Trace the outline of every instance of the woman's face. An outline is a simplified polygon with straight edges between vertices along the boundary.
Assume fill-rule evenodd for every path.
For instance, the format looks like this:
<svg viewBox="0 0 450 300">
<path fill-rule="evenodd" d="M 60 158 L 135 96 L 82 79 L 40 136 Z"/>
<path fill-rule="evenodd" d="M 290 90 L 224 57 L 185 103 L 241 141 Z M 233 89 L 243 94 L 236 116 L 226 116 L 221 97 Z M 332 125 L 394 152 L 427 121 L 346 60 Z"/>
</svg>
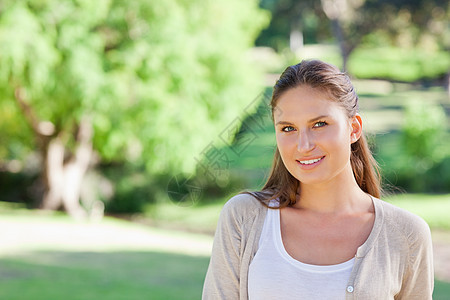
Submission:
<svg viewBox="0 0 450 300">
<path fill-rule="evenodd" d="M 344 173 L 345 168 L 350 168 L 351 143 L 356 141 L 361 135 L 361 119 L 359 115 L 349 119 L 344 109 L 337 103 L 331 100 L 328 94 L 320 90 L 312 88 L 307 85 L 302 85 L 284 92 L 279 99 L 274 112 L 274 117 L 277 145 L 284 163 L 288 171 L 303 184 L 318 184 L 331 181 Z"/>
</svg>

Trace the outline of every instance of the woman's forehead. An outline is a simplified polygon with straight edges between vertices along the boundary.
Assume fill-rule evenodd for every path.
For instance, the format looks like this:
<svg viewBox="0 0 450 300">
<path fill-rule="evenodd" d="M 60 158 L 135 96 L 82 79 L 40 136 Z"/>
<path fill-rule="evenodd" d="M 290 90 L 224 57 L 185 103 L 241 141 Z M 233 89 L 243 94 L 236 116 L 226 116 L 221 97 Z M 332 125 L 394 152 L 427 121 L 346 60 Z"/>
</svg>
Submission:
<svg viewBox="0 0 450 300">
<path fill-rule="evenodd" d="M 280 96 L 274 109 L 274 119 L 287 118 L 311 118 L 316 117 L 319 115 L 327 115 L 331 117 L 338 115 L 346 114 L 340 104 L 332 100 L 328 93 L 324 92 L 321 90 L 312 88 L 308 86 L 301 86 L 289 90 Z"/>
</svg>

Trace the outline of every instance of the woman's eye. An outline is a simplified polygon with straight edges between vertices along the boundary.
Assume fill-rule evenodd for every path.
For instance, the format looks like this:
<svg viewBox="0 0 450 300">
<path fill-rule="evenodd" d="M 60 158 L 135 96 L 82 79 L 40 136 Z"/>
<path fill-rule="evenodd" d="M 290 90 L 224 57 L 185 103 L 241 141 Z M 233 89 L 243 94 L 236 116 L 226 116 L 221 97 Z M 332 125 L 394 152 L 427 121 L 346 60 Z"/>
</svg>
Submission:
<svg viewBox="0 0 450 300">
<path fill-rule="evenodd" d="M 313 127 L 318 128 L 318 127 L 322 127 L 327 125 L 327 123 L 323 121 L 318 121 L 320 122 L 316 122 Z"/>
<path fill-rule="evenodd" d="M 281 129 L 283 132 L 289 132 L 294 130 L 295 129 L 291 126 L 286 126 Z"/>
</svg>

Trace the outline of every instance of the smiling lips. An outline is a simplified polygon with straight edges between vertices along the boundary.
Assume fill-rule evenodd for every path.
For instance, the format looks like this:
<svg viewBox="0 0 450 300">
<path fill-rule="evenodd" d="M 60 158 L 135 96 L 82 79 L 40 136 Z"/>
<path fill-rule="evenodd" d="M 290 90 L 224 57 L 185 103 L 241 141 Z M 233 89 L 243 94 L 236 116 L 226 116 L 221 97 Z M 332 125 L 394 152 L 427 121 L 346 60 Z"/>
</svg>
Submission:
<svg viewBox="0 0 450 300">
<path fill-rule="evenodd" d="M 325 156 L 317 158 L 316 159 L 304 160 L 297 160 L 297 162 L 298 162 L 302 165 L 312 165 L 317 163 L 322 160 Z"/>
</svg>

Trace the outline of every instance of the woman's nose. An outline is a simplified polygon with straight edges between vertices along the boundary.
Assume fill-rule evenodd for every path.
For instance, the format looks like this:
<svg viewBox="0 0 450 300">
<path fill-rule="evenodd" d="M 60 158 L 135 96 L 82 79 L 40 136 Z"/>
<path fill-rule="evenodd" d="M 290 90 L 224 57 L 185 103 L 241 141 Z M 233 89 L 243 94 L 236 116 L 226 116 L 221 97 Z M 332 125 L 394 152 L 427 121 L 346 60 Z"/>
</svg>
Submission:
<svg viewBox="0 0 450 300">
<path fill-rule="evenodd" d="M 299 135 L 297 143 L 297 150 L 300 152 L 308 152 L 314 149 L 315 145 L 312 135 L 308 131 L 304 130 L 303 131 L 299 131 Z"/>
</svg>

